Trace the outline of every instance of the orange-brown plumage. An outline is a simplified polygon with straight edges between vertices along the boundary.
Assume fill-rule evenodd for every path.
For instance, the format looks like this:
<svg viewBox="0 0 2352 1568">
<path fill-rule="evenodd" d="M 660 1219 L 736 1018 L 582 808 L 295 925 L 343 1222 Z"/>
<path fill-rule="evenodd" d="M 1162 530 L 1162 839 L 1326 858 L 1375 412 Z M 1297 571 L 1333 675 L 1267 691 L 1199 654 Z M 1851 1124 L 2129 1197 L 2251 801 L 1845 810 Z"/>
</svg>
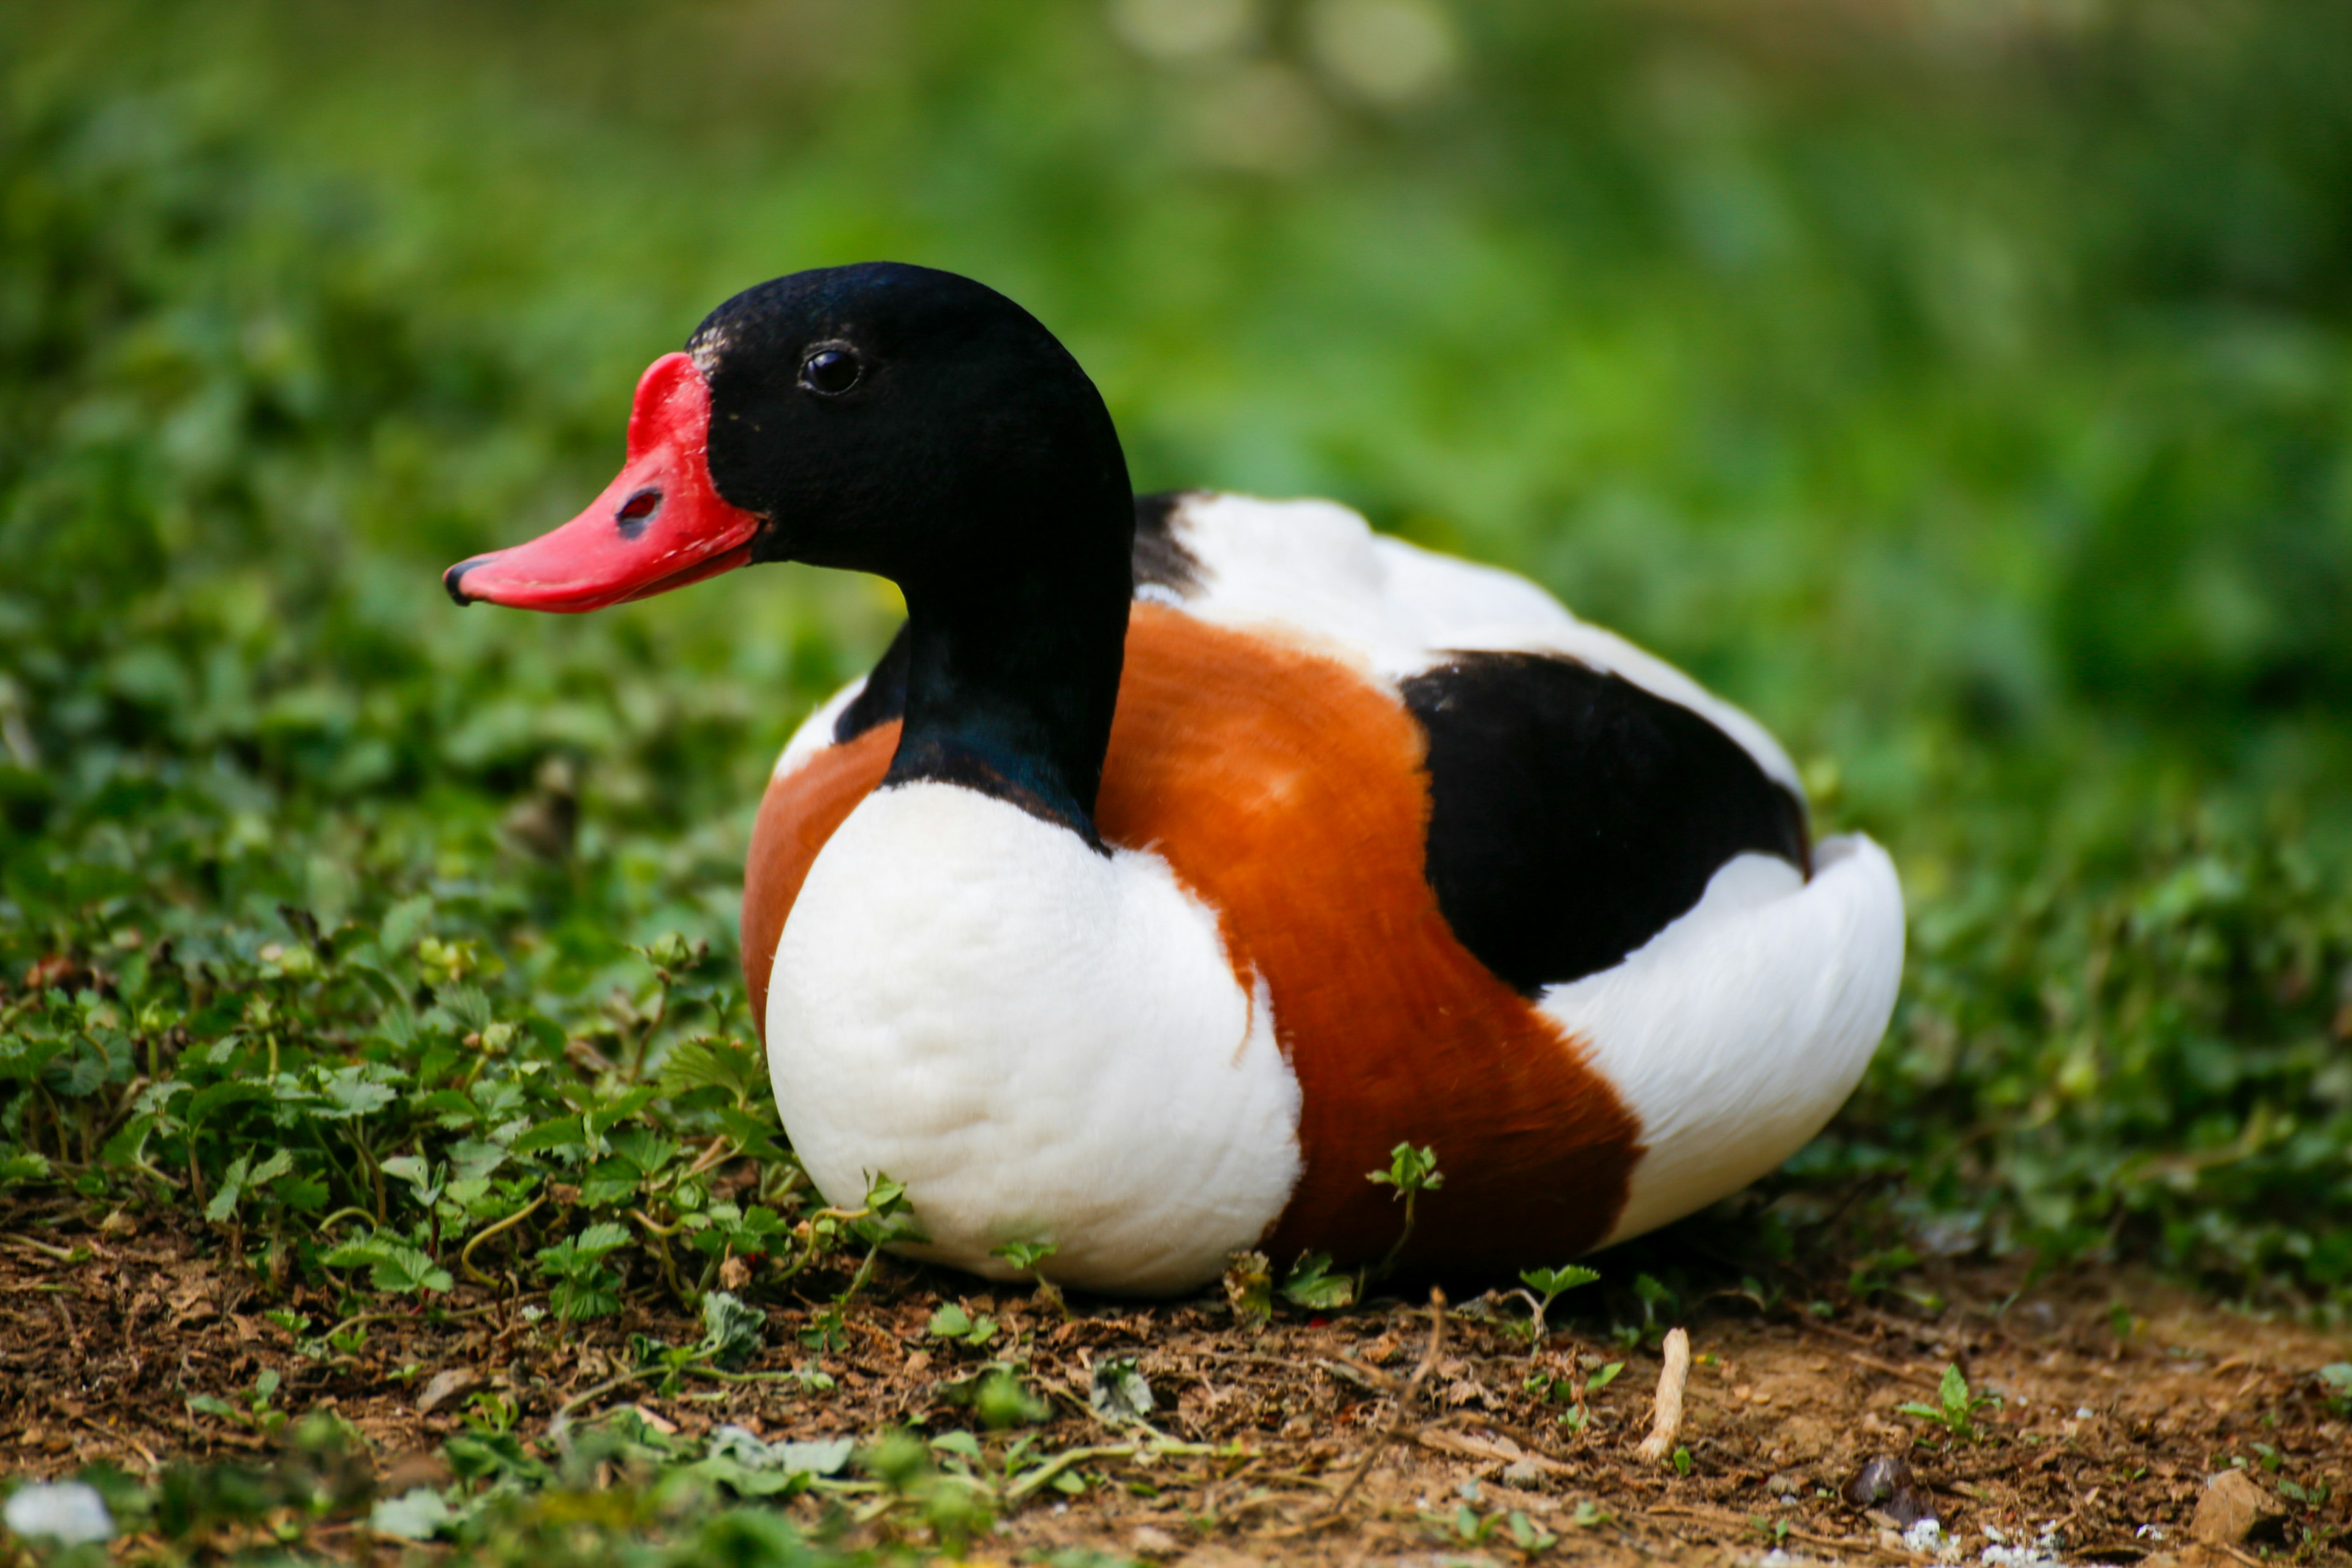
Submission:
<svg viewBox="0 0 2352 1568">
<path fill-rule="evenodd" d="M 1313 1246 L 1351 1261 L 1381 1257 L 1398 1237 L 1402 1212 L 1390 1191 L 1365 1181 L 1400 1140 L 1434 1147 L 1446 1183 L 1423 1199 L 1408 1261 L 1431 1268 L 1478 1264 L 1512 1252 L 1570 1257 L 1606 1237 L 1622 1207 L 1640 1146 L 1636 1121 L 1576 1044 L 1463 948 L 1442 915 L 1423 868 L 1430 802 L 1419 727 L 1393 694 L 1351 666 L 1300 644 L 1213 626 L 1176 611 L 1141 603 L 1134 609 L 1096 823 L 1108 843 L 1159 853 L 1218 916 L 1241 981 L 1265 980 L 1281 1044 L 1300 1083 L 1302 1177 L 1265 1245 L 1281 1262 Z M 892 723 L 826 750 L 772 784 L 760 810 L 747 876 L 742 950 L 753 1012 L 763 1029 L 769 964 L 792 903 L 824 842 L 886 772 L 899 732 Z"/>
<path fill-rule="evenodd" d="M 895 721 L 876 727 L 845 743 L 825 747 L 792 773 L 772 777 L 756 818 L 747 860 L 740 928 L 742 963 L 752 1018 L 763 1039 L 771 971 L 782 928 L 818 852 L 858 803 L 881 781 L 897 746 L 901 726 Z"/>
</svg>

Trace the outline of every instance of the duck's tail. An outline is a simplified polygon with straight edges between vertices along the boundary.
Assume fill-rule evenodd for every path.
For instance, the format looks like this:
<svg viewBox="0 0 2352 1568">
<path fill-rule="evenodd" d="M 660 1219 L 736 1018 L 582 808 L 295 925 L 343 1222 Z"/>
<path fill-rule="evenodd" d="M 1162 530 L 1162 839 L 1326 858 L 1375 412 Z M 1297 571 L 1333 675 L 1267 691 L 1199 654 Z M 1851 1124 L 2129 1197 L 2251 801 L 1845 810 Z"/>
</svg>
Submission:
<svg viewBox="0 0 2352 1568">
<path fill-rule="evenodd" d="M 1858 1082 L 1889 1021 L 1903 964 L 1904 913 L 1897 875 L 1884 849 L 1857 835 L 1819 844 L 1813 877 L 1803 880 L 1784 860 L 1741 855 L 1718 871 L 1700 903 L 1613 969 L 1545 992 L 1541 1009 L 1583 1042 L 1642 1121 L 1645 1152 L 1633 1173 L 1627 1204 L 1607 1241 L 1620 1241 L 1693 1212 L 1777 1167 L 1825 1125 Z"/>
</svg>

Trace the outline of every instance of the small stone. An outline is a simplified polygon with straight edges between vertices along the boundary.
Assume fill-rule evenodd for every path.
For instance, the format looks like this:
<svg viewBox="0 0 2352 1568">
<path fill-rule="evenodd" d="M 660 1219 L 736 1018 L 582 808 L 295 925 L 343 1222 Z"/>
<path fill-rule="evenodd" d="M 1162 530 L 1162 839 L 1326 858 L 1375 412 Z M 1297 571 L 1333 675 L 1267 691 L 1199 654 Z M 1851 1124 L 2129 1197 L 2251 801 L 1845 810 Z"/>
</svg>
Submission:
<svg viewBox="0 0 2352 1568">
<path fill-rule="evenodd" d="M 446 1485 L 452 1477 L 445 1458 L 436 1450 L 424 1450 L 396 1456 L 386 1462 L 377 1480 L 376 1490 L 380 1496 L 396 1497 L 420 1488 L 435 1488 Z"/>
<path fill-rule="evenodd" d="M 8 1498 L 5 1510 L 5 1524 L 12 1532 L 24 1538 L 47 1537 L 68 1546 L 109 1541 L 114 1533 L 114 1524 L 102 1498 L 94 1488 L 79 1481 L 36 1483 L 23 1487 Z"/>
<path fill-rule="evenodd" d="M 1934 1508 L 1918 1488 L 1916 1478 L 1906 1461 L 1898 1455 L 1882 1454 L 1870 1458 L 1840 1488 L 1842 1499 L 1851 1507 L 1875 1516 L 1882 1515 L 1896 1529 L 1907 1531 L 1921 1521 L 1936 1518 Z"/>
<path fill-rule="evenodd" d="M 2284 1509 L 2243 1470 L 2232 1468 L 2208 1477 L 2192 1521 L 2191 1532 L 2200 1541 L 2231 1546 L 2241 1545 L 2284 1518 Z"/>
<path fill-rule="evenodd" d="M 445 1368 L 431 1378 L 417 1400 L 415 1407 L 419 1415 L 427 1415 L 479 1382 L 478 1374 L 470 1368 Z"/>
</svg>

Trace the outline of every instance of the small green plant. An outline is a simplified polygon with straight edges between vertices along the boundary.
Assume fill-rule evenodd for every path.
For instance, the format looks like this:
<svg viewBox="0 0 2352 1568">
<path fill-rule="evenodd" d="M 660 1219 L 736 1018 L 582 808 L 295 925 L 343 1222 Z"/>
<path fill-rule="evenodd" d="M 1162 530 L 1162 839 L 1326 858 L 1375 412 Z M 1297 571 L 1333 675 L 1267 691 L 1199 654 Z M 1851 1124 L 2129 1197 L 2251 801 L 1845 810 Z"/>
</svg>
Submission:
<svg viewBox="0 0 2352 1568">
<path fill-rule="evenodd" d="M 605 1265 L 606 1257 L 629 1243 L 629 1231 L 617 1222 L 602 1222 L 537 1253 L 536 1260 L 540 1272 L 551 1282 L 548 1305 L 557 1318 L 566 1321 L 580 1321 L 610 1315 L 620 1310 L 622 1279 Z"/>
<path fill-rule="evenodd" d="M 1313 1311 L 1336 1310 L 1352 1304 L 1360 1291 L 1354 1276 L 1332 1270 L 1328 1254 L 1309 1251 L 1299 1256 L 1285 1277 L 1279 1289 L 1282 1299 L 1296 1307 Z"/>
<path fill-rule="evenodd" d="M 520 1403 L 512 1396 L 490 1390 L 474 1393 L 467 1401 L 462 1416 L 467 1427 L 478 1436 L 501 1436 L 512 1432 L 520 1415 Z"/>
<path fill-rule="evenodd" d="M 1558 1537 L 1534 1524 L 1523 1510 L 1513 1510 L 1506 1517 L 1506 1524 L 1514 1545 L 1525 1554 L 1531 1556 L 1544 1554 L 1558 1543 Z"/>
<path fill-rule="evenodd" d="M 2325 1481 L 2316 1480 L 2305 1484 L 2282 1476 L 2275 1484 L 2281 1495 L 2312 1508 L 2323 1507 L 2333 1495 L 2332 1489 Z"/>
<path fill-rule="evenodd" d="M 1519 1278 L 1527 1289 L 1514 1292 L 1531 1306 L 1531 1317 L 1526 1331 L 1532 1346 L 1540 1347 L 1548 1337 L 1547 1314 L 1553 1302 L 1563 1293 L 1597 1282 L 1601 1277 L 1596 1270 L 1571 1264 L 1550 1268 L 1539 1268 L 1521 1271 Z"/>
<path fill-rule="evenodd" d="M 975 1350 L 985 1345 L 996 1336 L 999 1326 L 994 1318 L 985 1315 L 972 1315 L 960 1301 L 943 1301 L 931 1316 L 926 1328 L 929 1335 Z"/>
<path fill-rule="evenodd" d="M 1034 1393 L 1010 1362 L 989 1363 L 970 1376 L 940 1385 L 938 1396 L 949 1405 L 970 1409 L 984 1426 L 992 1431 L 1018 1426 L 1033 1426 L 1050 1418 L 1053 1407 Z"/>
<path fill-rule="evenodd" d="M 736 1368 L 765 1348 L 767 1319 L 764 1311 L 726 1291 L 713 1291 L 706 1295 L 701 1307 L 705 1334 L 698 1348 L 709 1359 L 724 1368 Z"/>
<path fill-rule="evenodd" d="M 2332 1412 L 2339 1418 L 2352 1418 L 2352 1363 L 2336 1363 L 2321 1367 L 2317 1373 L 2325 1391 L 2324 1395 Z"/>
<path fill-rule="evenodd" d="M 929 1444 L 908 1433 L 893 1433 L 854 1456 L 853 1462 L 883 1488 L 883 1505 L 865 1511 L 862 1518 L 875 1521 L 905 1516 L 928 1528 L 940 1547 L 958 1555 L 971 1541 L 987 1532 L 994 1521 L 994 1508 L 988 1487 L 971 1473 L 971 1465 L 981 1458 L 980 1447 L 969 1433 L 944 1434 Z M 952 1461 L 945 1469 L 934 1459 L 935 1453 Z"/>
<path fill-rule="evenodd" d="M 378 1230 L 374 1234 L 343 1242 L 323 1254 L 320 1261 L 331 1268 L 368 1268 L 371 1286 L 377 1290 L 399 1295 L 417 1292 L 447 1293 L 455 1284 L 448 1271 L 436 1264 L 428 1254 L 394 1232 Z"/>
<path fill-rule="evenodd" d="M 258 1374 L 242 1406 L 215 1395 L 200 1394 L 189 1397 L 186 1403 L 189 1410 L 233 1421 L 267 1436 L 275 1437 L 285 1428 L 289 1414 L 276 1406 L 275 1400 L 281 1384 L 280 1375 L 275 1369 L 266 1369 Z"/>
<path fill-rule="evenodd" d="M 1444 1184 L 1432 1145 L 1416 1149 L 1409 1142 L 1401 1142 L 1392 1149 L 1390 1167 L 1367 1173 L 1369 1183 L 1391 1186 L 1405 1207 L 1397 1241 L 1369 1276 L 1368 1282 L 1388 1278 L 1409 1243 L 1414 1227 L 1418 1200 L 1423 1194 L 1438 1190 Z"/>
<path fill-rule="evenodd" d="M 1475 1479 L 1464 1482 L 1459 1489 L 1460 1500 L 1450 1516 L 1425 1512 L 1423 1522 L 1441 1538 L 1472 1549 L 1487 1544 L 1499 1532 L 1507 1536 L 1513 1546 L 1528 1557 L 1542 1555 L 1558 1543 L 1558 1537 L 1535 1525 L 1523 1511 L 1484 1512 L 1479 1506 L 1483 1500 L 1481 1485 Z"/>
<path fill-rule="evenodd" d="M 992 1248 L 991 1255 L 1003 1260 L 1030 1278 L 1039 1299 L 1066 1317 L 1068 1309 L 1059 1287 L 1043 1275 L 1042 1265 L 1058 1250 L 1056 1245 L 1049 1241 L 1015 1240 Z"/>
<path fill-rule="evenodd" d="M 1999 1394 L 1975 1393 L 1956 1363 L 1947 1366 L 1940 1382 L 1937 1405 L 1909 1402 L 1898 1407 L 1901 1414 L 1933 1422 L 1942 1426 L 1952 1439 L 1973 1442 L 1980 1438 L 1975 1419 L 1978 1411 L 2000 1405 Z"/>
<path fill-rule="evenodd" d="M 1624 1362 L 1597 1363 L 1590 1357 L 1582 1363 L 1590 1369 L 1580 1382 L 1572 1375 L 1537 1374 L 1527 1379 L 1524 1385 L 1528 1391 L 1552 1401 L 1570 1405 L 1570 1408 L 1559 1416 L 1559 1423 L 1571 1431 L 1581 1431 L 1590 1422 L 1590 1400 L 1615 1381 L 1624 1369 Z"/>
<path fill-rule="evenodd" d="M 845 1342 L 846 1310 L 869 1280 L 882 1248 L 892 1245 L 919 1243 L 926 1239 L 916 1222 L 907 1187 L 884 1173 L 877 1173 L 870 1182 L 864 1205 L 856 1211 L 826 1210 L 818 1215 L 817 1220 L 840 1226 L 841 1232 L 866 1244 L 866 1250 L 848 1285 L 801 1333 L 803 1342 L 814 1350 L 838 1350 Z"/>
</svg>

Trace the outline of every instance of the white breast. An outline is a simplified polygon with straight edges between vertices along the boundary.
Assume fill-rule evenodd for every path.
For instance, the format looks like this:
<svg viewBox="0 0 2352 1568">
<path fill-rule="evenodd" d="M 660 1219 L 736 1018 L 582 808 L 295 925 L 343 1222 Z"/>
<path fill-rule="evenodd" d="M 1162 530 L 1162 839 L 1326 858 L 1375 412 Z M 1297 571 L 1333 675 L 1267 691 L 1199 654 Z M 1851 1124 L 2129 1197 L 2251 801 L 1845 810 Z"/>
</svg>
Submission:
<svg viewBox="0 0 2352 1568">
<path fill-rule="evenodd" d="M 877 791 L 852 813 L 816 859 L 781 937 L 768 999 L 767 1042 L 778 1103 L 793 1146 L 828 1202 L 855 1206 L 877 1171 L 906 1183 L 929 1246 L 915 1252 L 1001 1279 L 1010 1271 L 989 1253 L 1006 1241 L 1051 1241 L 1058 1248 L 1045 1272 L 1066 1284 L 1142 1292 L 1175 1291 L 1215 1277 L 1230 1252 L 1254 1245 L 1280 1214 L 1299 1174 L 1297 1082 L 1277 1045 L 1265 988 L 1240 984 L 1212 912 L 1151 853 L 1097 854 L 1069 832 L 961 786 L 917 783 Z"/>
</svg>

